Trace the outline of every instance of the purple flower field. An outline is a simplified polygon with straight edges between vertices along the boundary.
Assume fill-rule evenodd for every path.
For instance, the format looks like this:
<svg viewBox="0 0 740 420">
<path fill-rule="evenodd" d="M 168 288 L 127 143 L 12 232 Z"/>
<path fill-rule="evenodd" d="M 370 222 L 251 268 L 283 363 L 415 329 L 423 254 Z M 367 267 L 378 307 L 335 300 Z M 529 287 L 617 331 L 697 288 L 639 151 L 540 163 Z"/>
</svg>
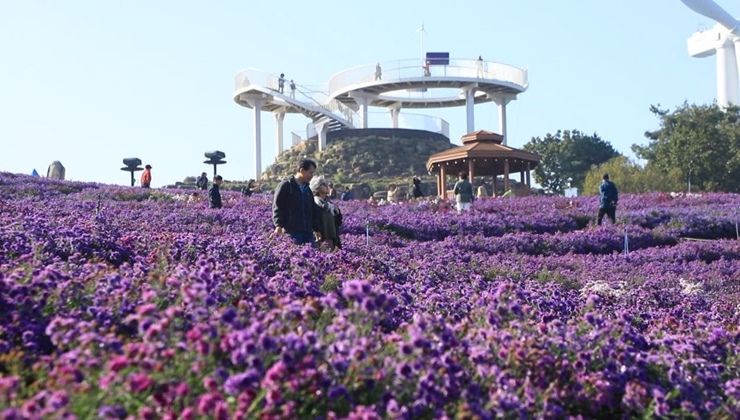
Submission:
<svg viewBox="0 0 740 420">
<path fill-rule="evenodd" d="M 271 197 L 224 192 L 224 209 L 208 210 L 206 201 L 188 202 L 181 190 L 152 190 L 50 180 L 0 172 L 0 419 L 45 418 L 114 419 L 373 418 L 740 418 L 740 245 L 735 227 L 740 218 L 740 195 L 716 194 L 674 198 L 660 193 L 621 198 L 617 225 L 593 226 L 599 197 L 533 197 L 476 202 L 472 214 L 458 215 L 428 201 L 376 208 L 361 202 L 344 203 L 343 250 L 332 253 L 292 245 L 285 236 L 272 237 Z"/>
</svg>

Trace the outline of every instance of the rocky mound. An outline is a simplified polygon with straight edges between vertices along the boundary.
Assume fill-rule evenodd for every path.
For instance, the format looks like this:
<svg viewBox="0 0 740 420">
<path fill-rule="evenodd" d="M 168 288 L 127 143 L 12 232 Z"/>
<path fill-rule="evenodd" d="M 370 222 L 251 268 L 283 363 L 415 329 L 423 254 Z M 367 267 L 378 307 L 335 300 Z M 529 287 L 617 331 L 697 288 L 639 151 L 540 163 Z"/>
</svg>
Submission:
<svg viewBox="0 0 740 420">
<path fill-rule="evenodd" d="M 448 138 L 440 134 L 419 130 L 397 129 L 354 129 L 330 132 L 327 139 L 327 147 L 320 153 L 317 147 L 317 139 L 309 140 L 281 153 L 272 164 L 263 173 L 263 182 L 274 182 L 294 173 L 301 158 L 307 156 L 316 160 L 319 166 L 318 172 L 337 182 L 346 183 L 385 179 L 392 179 L 417 175 L 426 175 L 426 162 L 430 155 L 455 147 Z"/>
</svg>

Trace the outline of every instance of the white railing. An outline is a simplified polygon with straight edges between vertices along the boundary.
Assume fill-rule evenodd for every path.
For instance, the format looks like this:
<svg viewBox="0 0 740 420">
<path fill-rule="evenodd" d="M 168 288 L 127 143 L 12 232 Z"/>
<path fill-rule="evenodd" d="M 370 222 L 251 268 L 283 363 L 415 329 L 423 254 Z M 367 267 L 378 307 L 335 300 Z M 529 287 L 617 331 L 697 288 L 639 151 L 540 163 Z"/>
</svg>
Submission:
<svg viewBox="0 0 740 420">
<path fill-rule="evenodd" d="M 527 70 L 497 62 L 466 59 L 451 59 L 449 65 L 432 65 L 428 67 L 428 74 L 419 59 L 407 59 L 380 63 L 381 71 L 381 80 L 399 80 L 416 79 L 422 77 L 456 77 L 488 80 L 507 83 L 517 86 L 524 90 L 528 87 L 528 79 Z M 351 86 L 359 84 L 372 83 L 376 80 L 376 63 L 370 63 L 345 70 L 332 76 L 329 81 L 329 91 L 332 96 L 339 92 L 349 91 Z"/>
<path fill-rule="evenodd" d="M 528 77 L 527 70 L 496 62 L 465 59 L 451 59 L 449 66 L 433 65 L 425 68 L 419 59 L 407 59 L 380 63 L 381 71 L 380 80 L 404 80 L 428 77 L 450 77 L 491 80 L 500 83 L 507 83 L 522 90 L 528 88 Z M 290 87 L 290 79 L 285 80 L 282 95 L 296 101 L 296 105 L 310 111 L 332 115 L 352 127 L 361 120 L 358 115 L 352 108 L 333 98 L 334 93 L 352 90 L 357 85 L 374 83 L 376 78 L 376 64 L 371 63 L 345 70 L 332 76 L 327 85 L 297 85 L 294 92 Z M 252 68 L 237 72 L 235 79 L 235 90 L 243 89 L 252 85 L 279 92 L 279 73 L 268 73 Z M 437 132 L 449 137 L 449 124 L 444 120 L 434 117 L 417 114 L 400 114 L 398 118 L 407 118 L 418 119 L 409 128 L 436 127 L 430 131 Z M 434 88 L 419 92 L 408 92 L 409 96 L 427 99 L 443 99 L 431 92 L 443 93 L 450 89 Z M 391 127 L 389 123 L 383 127 Z"/>
<path fill-rule="evenodd" d="M 270 75 L 266 73 L 253 68 L 249 68 L 238 72 L 235 76 L 235 90 L 238 90 L 247 87 L 251 85 L 255 85 L 267 87 L 271 87 L 268 84 Z M 277 84 L 275 84 L 275 89 L 277 88 Z"/>
<path fill-rule="evenodd" d="M 444 135 L 445 137 L 449 138 L 449 123 L 445 120 L 441 118 L 422 114 L 400 114 L 398 118 L 398 128 L 402 128 L 424 130 Z M 292 141 L 294 146 L 310 138 L 317 136 L 317 132 L 313 123 L 308 123 L 306 127 L 305 131 L 291 131 Z M 371 128 L 392 128 L 392 123 L 388 114 L 381 112 L 372 112 L 368 114 L 371 121 Z"/>
<path fill-rule="evenodd" d="M 401 112 L 398 116 L 398 128 L 424 130 L 441 134 L 449 138 L 449 123 L 445 120 L 441 118 L 424 114 L 414 114 Z M 388 112 L 369 112 L 369 118 L 372 128 L 391 128 L 393 123 Z"/>
<path fill-rule="evenodd" d="M 349 123 L 351 127 L 355 127 L 354 121 L 360 121 L 359 115 L 353 110 L 346 105 L 337 100 L 330 97 L 327 92 L 321 91 L 304 91 L 304 96 L 313 103 L 314 103 L 331 112 L 341 116 Z"/>
<path fill-rule="evenodd" d="M 359 117 L 352 109 L 338 101 L 330 97 L 326 91 L 317 91 L 298 84 L 295 85 L 295 90 L 291 89 L 291 79 L 286 79 L 284 83 L 282 95 L 304 104 L 305 109 L 321 108 L 317 111 L 324 111 L 325 113 L 334 114 L 347 122 L 351 127 L 355 127 L 353 121 L 360 121 Z M 235 90 L 243 89 L 251 85 L 260 86 L 274 91 L 279 94 L 279 81 L 280 75 L 267 73 L 254 69 L 247 69 L 238 73 L 235 77 Z"/>
</svg>

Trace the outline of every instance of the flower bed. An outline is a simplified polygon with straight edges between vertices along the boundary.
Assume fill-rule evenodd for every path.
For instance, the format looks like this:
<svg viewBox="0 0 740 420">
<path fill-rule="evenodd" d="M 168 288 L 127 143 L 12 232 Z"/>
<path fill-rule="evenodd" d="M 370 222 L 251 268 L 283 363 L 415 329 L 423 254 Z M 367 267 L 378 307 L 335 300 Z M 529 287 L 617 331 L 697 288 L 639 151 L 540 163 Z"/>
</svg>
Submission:
<svg viewBox="0 0 740 420">
<path fill-rule="evenodd" d="M 272 237 L 270 198 L 224 192 L 224 210 L 210 210 L 204 201 L 187 201 L 176 190 L 147 190 L 0 174 L 0 367 L 0 418 L 70 417 L 87 418 L 315 418 L 566 417 L 740 417 L 740 241 L 734 239 L 740 196 L 726 193 L 676 198 L 655 194 L 622 198 L 618 225 L 592 226 L 597 203 L 593 196 L 572 199 L 532 197 L 478 202 L 473 213 L 458 216 L 428 202 L 377 208 L 359 202 L 341 203 L 345 217 L 342 252 L 328 253 L 293 245 L 284 237 Z M 624 252 L 625 233 L 629 241 L 629 253 Z"/>
</svg>

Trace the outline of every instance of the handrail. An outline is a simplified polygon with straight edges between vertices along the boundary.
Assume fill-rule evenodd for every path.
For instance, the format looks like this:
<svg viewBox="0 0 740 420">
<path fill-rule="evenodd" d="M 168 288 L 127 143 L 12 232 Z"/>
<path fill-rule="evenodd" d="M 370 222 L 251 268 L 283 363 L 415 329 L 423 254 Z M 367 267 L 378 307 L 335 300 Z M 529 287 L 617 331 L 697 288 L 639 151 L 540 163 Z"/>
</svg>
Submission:
<svg viewBox="0 0 740 420">
<path fill-rule="evenodd" d="M 417 58 L 392 61 L 379 63 L 381 67 L 381 80 L 402 80 L 423 77 L 459 77 L 497 81 L 512 84 L 524 90 L 528 87 L 528 73 L 526 69 L 522 69 L 509 65 L 492 61 L 484 61 L 472 59 L 451 59 L 449 65 L 430 65 L 427 74 Z M 339 92 L 345 91 L 352 85 L 367 83 L 375 81 L 376 66 L 378 63 L 369 63 L 351 68 L 337 73 L 331 77 L 328 84 L 330 94 L 333 98 Z"/>
<path fill-rule="evenodd" d="M 449 123 L 442 118 L 425 114 L 409 113 L 403 112 L 398 114 L 398 128 L 421 129 L 432 132 L 442 134 L 449 138 Z M 385 128 L 389 128 L 392 126 L 390 118 L 382 118 L 386 122 L 378 123 L 377 119 L 373 118 L 373 127 Z M 386 112 L 370 112 L 372 117 L 383 114 L 387 117 L 389 116 Z"/>
<path fill-rule="evenodd" d="M 526 90 L 528 86 L 528 70 L 497 62 L 469 59 L 451 59 L 448 65 L 421 66 L 418 58 L 381 62 L 381 80 L 398 80 L 417 79 L 421 77 L 448 77 L 469 78 L 473 80 L 488 80 L 510 84 L 514 89 Z M 354 121 L 360 121 L 358 114 L 347 105 L 334 98 L 339 93 L 349 91 L 352 86 L 375 82 L 376 75 L 376 62 L 361 65 L 339 72 L 332 76 L 327 85 L 296 85 L 295 91 L 290 90 L 290 80 L 285 81 L 282 95 L 295 101 L 295 105 L 308 111 L 322 113 L 354 128 Z M 253 85 L 262 89 L 269 89 L 278 93 L 279 76 L 261 71 L 254 68 L 248 68 L 235 74 L 235 90 L 243 89 Z M 449 123 L 441 118 L 435 123 L 439 130 L 428 130 L 442 133 L 449 138 Z M 435 117 L 416 114 L 404 114 L 399 115 L 400 118 L 431 118 L 433 122 Z M 425 93 L 423 99 L 440 99 Z"/>
<path fill-rule="evenodd" d="M 290 87 L 290 80 L 286 80 L 283 87 L 282 95 L 299 102 L 318 107 L 327 114 L 340 117 L 352 127 L 354 127 L 353 121 L 359 121 L 359 117 L 351 108 L 332 98 L 325 91 L 315 91 L 297 84 L 294 92 Z M 266 73 L 256 69 L 250 68 L 237 73 L 235 77 L 235 89 L 238 90 L 252 85 L 261 86 L 279 93 L 279 75 Z M 303 106 L 307 109 L 311 108 Z"/>
<path fill-rule="evenodd" d="M 353 129 L 354 127 L 354 121 L 360 121 L 358 114 L 346 105 L 337 100 L 330 97 L 327 92 L 319 91 L 313 91 L 305 92 L 304 90 L 303 94 L 312 101 L 323 108 L 333 113 L 339 112 L 350 124 Z"/>
</svg>

